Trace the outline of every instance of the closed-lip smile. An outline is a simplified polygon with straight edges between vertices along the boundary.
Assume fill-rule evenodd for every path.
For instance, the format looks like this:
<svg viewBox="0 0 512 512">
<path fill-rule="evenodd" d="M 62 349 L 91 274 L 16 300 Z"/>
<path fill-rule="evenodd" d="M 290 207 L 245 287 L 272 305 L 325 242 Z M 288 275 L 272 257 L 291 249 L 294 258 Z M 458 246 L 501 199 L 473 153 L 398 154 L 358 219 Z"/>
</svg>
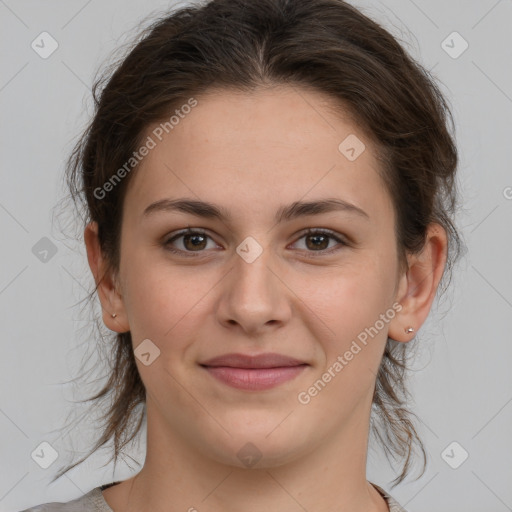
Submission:
<svg viewBox="0 0 512 512">
<path fill-rule="evenodd" d="M 265 353 L 254 355 L 231 353 L 214 357 L 199 364 L 206 369 L 213 377 L 234 388 L 252 391 L 258 391 L 272 388 L 293 378 L 300 374 L 309 364 L 295 358 L 275 353 Z"/>
</svg>

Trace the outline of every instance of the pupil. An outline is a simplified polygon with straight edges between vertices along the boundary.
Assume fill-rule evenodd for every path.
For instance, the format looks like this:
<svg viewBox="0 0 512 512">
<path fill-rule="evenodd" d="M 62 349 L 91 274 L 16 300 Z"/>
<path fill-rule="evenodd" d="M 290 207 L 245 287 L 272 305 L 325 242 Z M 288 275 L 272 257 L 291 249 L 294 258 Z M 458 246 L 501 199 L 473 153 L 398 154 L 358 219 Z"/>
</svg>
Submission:
<svg viewBox="0 0 512 512">
<path fill-rule="evenodd" d="M 186 235 L 186 240 L 191 241 L 193 246 L 195 247 L 199 247 L 203 242 L 204 245 L 204 237 L 203 235 L 188 235 L 187 237 Z M 197 240 L 199 239 L 203 239 L 203 240 Z"/>
<path fill-rule="evenodd" d="M 315 242 L 313 242 L 313 247 L 318 248 L 325 248 L 325 242 L 327 238 L 325 235 L 313 235 L 308 238 L 310 240 L 315 240 Z M 319 239 L 323 239 L 323 245 L 321 240 L 319 243 Z"/>
</svg>

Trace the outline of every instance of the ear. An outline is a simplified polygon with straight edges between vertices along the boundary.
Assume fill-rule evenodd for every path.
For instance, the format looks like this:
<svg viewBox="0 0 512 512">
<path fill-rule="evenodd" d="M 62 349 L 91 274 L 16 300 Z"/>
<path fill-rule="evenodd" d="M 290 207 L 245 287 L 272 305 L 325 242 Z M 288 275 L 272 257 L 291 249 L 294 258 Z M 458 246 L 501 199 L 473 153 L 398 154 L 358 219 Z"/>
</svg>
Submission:
<svg viewBox="0 0 512 512">
<path fill-rule="evenodd" d="M 84 241 L 86 246 L 88 262 L 96 283 L 98 295 L 101 303 L 103 315 L 103 323 L 111 330 L 120 333 L 130 331 L 127 319 L 123 298 L 118 289 L 119 287 L 116 277 L 108 267 L 107 262 L 103 256 L 100 246 L 98 235 L 98 226 L 96 222 L 91 222 L 86 227 L 84 233 Z M 115 317 L 111 316 L 115 313 Z"/>
<path fill-rule="evenodd" d="M 408 255 L 408 269 L 399 279 L 398 289 L 395 299 L 402 307 L 398 315 L 397 314 L 390 323 L 388 337 L 400 342 L 407 342 L 411 340 L 424 322 L 429 314 L 440 281 L 444 271 L 447 255 L 447 238 L 446 231 L 438 223 L 431 223 L 427 229 L 426 241 L 423 250 L 418 254 Z M 414 327 L 414 332 L 406 334 L 407 327 Z"/>
</svg>

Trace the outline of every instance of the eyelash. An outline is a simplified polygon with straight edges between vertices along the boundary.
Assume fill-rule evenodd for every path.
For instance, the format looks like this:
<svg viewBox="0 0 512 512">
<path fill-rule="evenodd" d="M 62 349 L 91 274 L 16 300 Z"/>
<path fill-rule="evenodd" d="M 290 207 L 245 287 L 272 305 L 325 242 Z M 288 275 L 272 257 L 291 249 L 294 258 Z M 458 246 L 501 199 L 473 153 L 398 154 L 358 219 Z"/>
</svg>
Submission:
<svg viewBox="0 0 512 512">
<path fill-rule="evenodd" d="M 340 246 L 328 249 L 324 249 L 316 251 L 306 250 L 306 256 L 308 257 L 315 258 L 341 250 L 342 247 L 350 245 L 347 242 L 328 229 L 318 229 L 310 228 L 297 239 L 297 241 L 307 236 L 316 235 L 321 235 L 326 236 L 338 242 Z M 212 239 L 206 232 L 196 228 L 189 228 L 179 232 L 167 240 L 163 244 L 167 250 L 175 254 L 182 255 L 186 254 L 189 257 L 199 257 L 204 251 L 186 251 L 174 248 L 170 244 L 181 237 L 188 235 L 201 235 Z M 318 255 L 314 253 L 319 253 Z"/>
</svg>

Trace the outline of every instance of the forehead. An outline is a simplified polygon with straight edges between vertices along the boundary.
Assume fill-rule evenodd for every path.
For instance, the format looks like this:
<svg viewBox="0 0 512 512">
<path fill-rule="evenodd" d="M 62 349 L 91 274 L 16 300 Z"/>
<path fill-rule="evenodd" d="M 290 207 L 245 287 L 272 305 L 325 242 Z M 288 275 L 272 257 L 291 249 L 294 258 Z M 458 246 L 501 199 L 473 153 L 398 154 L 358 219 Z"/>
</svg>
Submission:
<svg viewBox="0 0 512 512">
<path fill-rule="evenodd" d="M 253 205 L 266 206 L 275 210 L 281 203 L 295 201 L 307 195 L 313 197 L 336 195 L 378 215 L 392 206 L 379 173 L 379 164 L 372 144 L 349 116 L 334 110 L 332 100 L 320 93 L 295 87 L 280 87 L 244 93 L 225 90 L 219 90 L 194 98 L 198 105 L 178 111 L 171 123 L 155 123 L 146 130 L 143 140 L 151 139 L 154 146 L 139 164 L 129 186 L 125 203 L 129 201 L 135 209 L 140 211 L 151 202 L 165 197 L 194 196 L 201 199 L 238 206 L 249 214 Z"/>
</svg>

